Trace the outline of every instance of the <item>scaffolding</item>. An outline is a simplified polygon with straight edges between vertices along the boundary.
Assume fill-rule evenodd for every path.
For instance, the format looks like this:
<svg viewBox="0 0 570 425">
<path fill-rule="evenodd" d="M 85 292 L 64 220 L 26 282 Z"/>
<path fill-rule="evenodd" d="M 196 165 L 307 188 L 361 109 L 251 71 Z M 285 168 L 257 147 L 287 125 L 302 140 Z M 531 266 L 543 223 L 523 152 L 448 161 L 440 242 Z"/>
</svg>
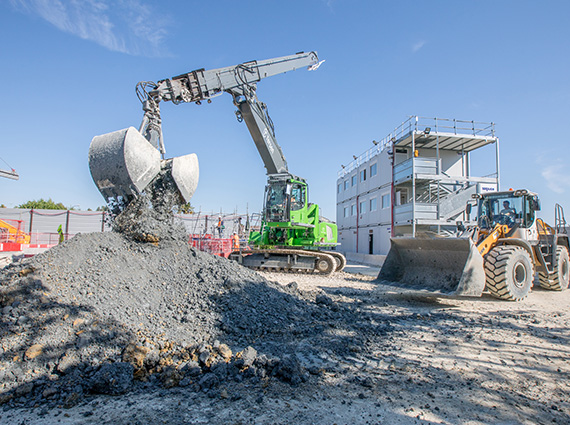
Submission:
<svg viewBox="0 0 570 425">
<path fill-rule="evenodd" d="M 457 217 L 461 216 L 462 221 L 470 220 L 464 213 L 466 204 L 475 193 L 499 190 L 500 171 L 499 166 L 499 139 L 495 136 L 495 123 L 412 116 L 399 127 L 408 129 L 392 140 L 391 146 L 393 158 L 393 234 L 406 233 L 416 236 L 417 231 L 434 231 L 439 234 L 453 232 Z M 471 175 L 470 152 L 492 144 L 495 144 L 494 172 L 485 176 L 475 176 Z M 397 155 L 405 151 L 406 155 Z"/>
<path fill-rule="evenodd" d="M 349 251 L 385 252 L 389 247 L 389 237 L 404 235 L 416 236 L 420 233 L 456 234 L 458 220 L 465 225 L 472 224 L 465 208 L 475 193 L 482 193 L 500 190 L 499 140 L 495 133 L 495 123 L 442 118 L 431 118 L 411 115 L 380 141 L 372 141 L 374 145 L 338 170 L 337 191 L 337 217 L 343 248 Z M 473 158 L 473 168 L 471 163 L 473 152 L 481 150 Z M 371 247 L 364 246 L 367 239 Z"/>
</svg>

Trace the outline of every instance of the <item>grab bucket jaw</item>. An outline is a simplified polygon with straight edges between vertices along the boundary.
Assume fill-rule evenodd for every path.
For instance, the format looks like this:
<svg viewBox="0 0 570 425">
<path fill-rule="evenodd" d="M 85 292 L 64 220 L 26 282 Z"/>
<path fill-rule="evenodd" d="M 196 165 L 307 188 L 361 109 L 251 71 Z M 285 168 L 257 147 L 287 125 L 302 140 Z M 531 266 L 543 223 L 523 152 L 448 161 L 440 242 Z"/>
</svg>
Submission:
<svg viewBox="0 0 570 425">
<path fill-rule="evenodd" d="M 93 180 L 106 201 L 121 198 L 127 202 L 141 193 L 155 179 L 167 162 L 172 161 L 172 176 L 183 199 L 188 202 L 196 190 L 199 174 L 198 160 L 196 154 L 191 154 L 167 160 L 162 160 L 159 151 L 150 143 L 133 126 L 125 129 L 94 137 L 89 148 L 89 166 Z"/>
<path fill-rule="evenodd" d="M 197 188 L 199 175 L 199 166 L 198 159 L 196 154 L 189 154 L 183 156 L 172 158 L 172 176 L 182 197 L 183 197 L 186 202 L 189 202 Z"/>
<path fill-rule="evenodd" d="M 447 296 L 471 296 L 480 297 L 485 287 L 485 272 L 482 257 L 471 239 L 465 238 L 423 238 L 400 237 L 391 239 L 391 247 L 377 279 L 389 285 L 401 288 L 425 291 L 438 295 Z"/>
</svg>

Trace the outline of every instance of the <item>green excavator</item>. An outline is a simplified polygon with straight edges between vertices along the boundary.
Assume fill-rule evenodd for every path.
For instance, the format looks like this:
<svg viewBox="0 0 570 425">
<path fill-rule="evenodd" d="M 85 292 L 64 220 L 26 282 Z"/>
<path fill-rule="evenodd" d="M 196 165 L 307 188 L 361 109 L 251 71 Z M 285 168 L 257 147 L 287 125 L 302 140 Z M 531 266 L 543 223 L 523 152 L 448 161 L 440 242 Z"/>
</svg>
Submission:
<svg viewBox="0 0 570 425">
<path fill-rule="evenodd" d="M 250 233 L 249 245 L 253 248 L 232 253 L 231 258 L 250 268 L 283 271 L 315 271 L 326 274 L 344 269 L 346 261 L 342 254 L 328 249 L 337 246 L 337 226 L 320 216 L 319 205 L 309 203 L 307 184 L 305 180 L 290 173 L 283 152 L 276 140 L 274 127 L 265 104 L 259 101 L 256 94 L 257 84 L 261 79 L 305 67 L 315 71 L 320 65 L 316 52 L 302 53 L 261 61 L 252 61 L 233 66 L 211 70 L 200 69 L 165 80 L 137 83 L 137 93 L 143 105 L 144 116 L 139 129 L 130 128 L 94 137 L 89 148 L 89 165 L 92 176 L 99 190 L 108 203 L 124 207 L 150 187 L 158 176 L 167 173 L 175 183 L 181 203 L 188 202 L 195 192 L 198 182 L 198 160 L 195 153 L 166 160 L 162 132 L 159 102 L 165 101 L 200 104 L 226 92 L 232 96 L 238 121 L 245 122 L 261 157 L 268 174 L 260 231 Z"/>
</svg>

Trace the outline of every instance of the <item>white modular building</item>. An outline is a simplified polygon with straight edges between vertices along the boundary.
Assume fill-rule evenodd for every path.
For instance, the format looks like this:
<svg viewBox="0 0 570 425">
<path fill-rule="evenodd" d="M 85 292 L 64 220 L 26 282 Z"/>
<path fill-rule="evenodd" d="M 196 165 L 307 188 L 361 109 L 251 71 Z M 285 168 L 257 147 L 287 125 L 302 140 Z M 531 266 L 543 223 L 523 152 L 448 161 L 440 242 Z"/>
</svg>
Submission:
<svg viewBox="0 0 570 425">
<path fill-rule="evenodd" d="M 348 253 L 377 254 L 386 255 L 390 248 L 390 237 L 405 235 L 417 236 L 421 233 L 431 232 L 441 234 L 448 234 L 456 232 L 458 221 L 469 222 L 470 218 L 465 215 L 465 207 L 473 194 L 499 190 L 499 140 L 496 136 L 494 123 L 411 116 L 380 142 L 373 141 L 373 146 L 359 156 L 354 155 L 352 160 L 338 172 L 336 193 L 337 199 L 337 223 L 339 231 L 339 250 Z"/>
</svg>

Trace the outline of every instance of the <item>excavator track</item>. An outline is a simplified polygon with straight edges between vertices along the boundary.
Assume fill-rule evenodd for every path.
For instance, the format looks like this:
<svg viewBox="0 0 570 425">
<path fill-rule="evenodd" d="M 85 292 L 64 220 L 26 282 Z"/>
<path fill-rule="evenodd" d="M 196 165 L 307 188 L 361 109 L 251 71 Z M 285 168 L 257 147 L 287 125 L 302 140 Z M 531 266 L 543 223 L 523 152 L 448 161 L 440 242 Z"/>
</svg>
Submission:
<svg viewBox="0 0 570 425">
<path fill-rule="evenodd" d="M 231 254 L 230 258 L 249 268 L 256 270 L 275 272 L 306 273 L 316 273 L 327 275 L 342 270 L 346 264 L 346 260 L 342 254 L 329 252 L 293 249 L 259 249 L 247 251 L 236 251 Z"/>
</svg>

